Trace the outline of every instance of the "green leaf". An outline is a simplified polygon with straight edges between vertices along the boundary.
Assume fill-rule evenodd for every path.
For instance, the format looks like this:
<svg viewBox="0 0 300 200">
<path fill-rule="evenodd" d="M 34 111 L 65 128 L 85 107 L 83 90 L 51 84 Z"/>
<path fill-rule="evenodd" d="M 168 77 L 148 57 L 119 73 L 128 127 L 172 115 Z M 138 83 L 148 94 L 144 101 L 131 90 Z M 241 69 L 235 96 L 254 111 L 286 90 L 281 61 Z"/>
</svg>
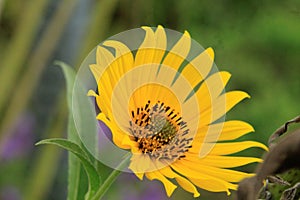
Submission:
<svg viewBox="0 0 300 200">
<path fill-rule="evenodd" d="M 276 175 L 280 177 L 285 181 L 291 185 L 289 185 L 278 183 L 272 183 L 267 186 L 270 193 L 272 197 L 272 199 L 284 199 L 283 197 L 285 189 L 286 190 L 291 189 L 299 182 L 300 178 L 300 170 L 298 169 L 291 169 L 279 175 Z M 292 200 L 300 199 L 299 198 L 300 194 L 300 190 L 296 190 L 296 198 L 289 198 Z"/>
<path fill-rule="evenodd" d="M 79 161 L 73 154 L 69 154 L 68 159 L 68 200 L 74 200 L 81 199 L 83 198 L 86 191 L 86 185 L 80 177 L 82 177 L 81 172 L 81 166 Z M 63 62 L 57 61 L 56 60 L 55 64 L 61 67 L 63 71 L 66 80 L 67 92 L 67 101 L 69 113 L 68 120 L 68 140 L 72 141 L 78 144 L 81 144 L 81 141 L 77 133 L 72 113 L 72 102 L 73 88 L 76 75 L 75 71 L 69 66 Z"/>
<path fill-rule="evenodd" d="M 94 195 L 100 186 L 100 180 L 99 175 L 97 171 L 89 159 L 88 155 L 82 150 L 82 148 L 73 142 L 65 139 L 55 138 L 51 139 L 46 139 L 39 142 L 35 145 L 48 144 L 53 144 L 63 148 L 71 152 L 76 156 L 78 157 L 86 172 L 89 180 L 89 191 L 86 195 L 86 198 L 89 199 Z"/>
<path fill-rule="evenodd" d="M 66 80 L 67 92 L 67 101 L 69 110 L 72 110 L 72 93 L 75 79 L 76 75 L 76 73 L 71 66 L 70 66 L 63 62 L 59 61 L 55 61 L 54 64 L 60 66 L 62 69 Z"/>
</svg>

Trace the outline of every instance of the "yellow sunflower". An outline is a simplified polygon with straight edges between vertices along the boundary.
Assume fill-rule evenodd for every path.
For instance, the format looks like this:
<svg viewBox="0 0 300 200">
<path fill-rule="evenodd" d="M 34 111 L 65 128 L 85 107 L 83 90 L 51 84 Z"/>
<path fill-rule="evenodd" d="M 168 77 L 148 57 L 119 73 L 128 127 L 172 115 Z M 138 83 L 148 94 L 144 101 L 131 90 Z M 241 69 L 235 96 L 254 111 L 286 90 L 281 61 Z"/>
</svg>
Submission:
<svg viewBox="0 0 300 200">
<path fill-rule="evenodd" d="M 214 192 L 225 192 L 229 195 L 231 190 L 237 190 L 237 182 L 254 174 L 247 173 L 229 169 L 255 162 L 261 162 L 261 159 L 252 157 L 228 156 L 254 146 L 267 149 L 265 145 L 252 141 L 236 142 L 232 141 L 254 130 L 252 126 L 242 121 L 224 121 L 224 116 L 232 107 L 245 98 L 249 97 L 247 93 L 240 91 L 225 92 L 224 88 L 230 78 L 230 74 L 224 71 L 220 72 L 212 69 L 214 65 L 214 53 L 211 47 L 190 58 L 193 41 L 186 30 L 175 43 L 171 44 L 166 30 L 161 25 L 156 28 L 142 27 L 144 34 L 143 40 L 136 51 L 132 50 L 124 43 L 117 40 L 107 40 L 97 47 L 96 58 L 96 63 L 89 66 L 97 83 L 98 91 L 89 91 L 89 96 L 95 96 L 98 107 L 101 111 L 97 118 L 106 124 L 111 130 L 113 143 L 123 149 L 128 149 L 132 153 L 129 168 L 141 181 L 145 175 L 150 180 L 156 179 L 162 182 L 169 197 L 177 186 L 172 178 L 185 190 L 192 193 L 197 198 L 200 194 L 197 187 Z"/>
</svg>

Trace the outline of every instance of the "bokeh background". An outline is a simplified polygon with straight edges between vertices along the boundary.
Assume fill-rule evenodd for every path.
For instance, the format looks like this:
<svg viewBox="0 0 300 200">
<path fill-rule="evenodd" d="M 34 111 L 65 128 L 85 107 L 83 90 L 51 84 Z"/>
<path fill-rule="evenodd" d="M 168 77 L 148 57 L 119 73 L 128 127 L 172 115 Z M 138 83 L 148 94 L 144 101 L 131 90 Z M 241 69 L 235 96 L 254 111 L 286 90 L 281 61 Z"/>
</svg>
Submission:
<svg viewBox="0 0 300 200">
<path fill-rule="evenodd" d="M 256 129 L 255 133 L 247 135 L 243 139 L 257 140 L 266 143 L 271 133 L 287 120 L 299 115 L 300 81 L 300 1 L 294 0 L 278 1 L 238 0 L 208 1 L 186 0 L 64 0 L 0 0 L 0 200 L 54 200 L 66 199 L 67 191 L 67 152 L 53 146 L 33 146 L 38 141 L 45 138 L 66 136 L 67 114 L 65 82 L 60 68 L 54 66 L 54 60 L 60 60 L 67 63 L 77 69 L 89 51 L 106 38 L 120 32 L 145 25 L 152 26 L 163 25 L 164 27 L 181 31 L 188 30 L 193 38 L 205 47 L 213 47 L 216 54 L 216 63 L 220 70 L 226 70 L 232 73 L 232 78 L 227 89 L 231 90 L 236 89 L 247 91 L 252 98 L 241 103 L 227 115 L 228 119 L 241 119 L 251 123 Z M 107 193 L 105 199 L 121 200 L 138 199 L 168 199 L 160 182 L 145 180 L 141 182 L 131 174 L 122 174 Z M 211 194 L 200 190 L 202 199 L 233 199 L 223 194 Z M 193 199 L 192 195 L 178 188 L 170 199 Z M 263 152 L 259 150 L 250 150 L 244 154 L 261 156 Z M 249 165 L 242 169 L 252 171 L 256 165 Z M 104 173 L 109 173 L 109 169 L 103 169 Z"/>
</svg>

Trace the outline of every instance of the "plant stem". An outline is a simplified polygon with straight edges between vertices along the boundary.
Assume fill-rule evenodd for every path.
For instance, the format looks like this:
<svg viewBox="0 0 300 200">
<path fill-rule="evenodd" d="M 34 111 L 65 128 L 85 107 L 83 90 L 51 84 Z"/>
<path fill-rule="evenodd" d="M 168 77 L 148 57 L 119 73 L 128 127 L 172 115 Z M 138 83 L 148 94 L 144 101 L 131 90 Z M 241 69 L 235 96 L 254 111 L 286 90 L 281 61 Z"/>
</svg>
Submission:
<svg viewBox="0 0 300 200">
<path fill-rule="evenodd" d="M 121 173 L 123 168 L 128 165 L 129 158 L 130 158 L 130 153 L 126 154 L 124 159 L 122 161 L 111 173 L 106 179 L 99 189 L 98 190 L 91 200 L 98 200 L 102 198 L 105 193 L 116 179 Z"/>
</svg>

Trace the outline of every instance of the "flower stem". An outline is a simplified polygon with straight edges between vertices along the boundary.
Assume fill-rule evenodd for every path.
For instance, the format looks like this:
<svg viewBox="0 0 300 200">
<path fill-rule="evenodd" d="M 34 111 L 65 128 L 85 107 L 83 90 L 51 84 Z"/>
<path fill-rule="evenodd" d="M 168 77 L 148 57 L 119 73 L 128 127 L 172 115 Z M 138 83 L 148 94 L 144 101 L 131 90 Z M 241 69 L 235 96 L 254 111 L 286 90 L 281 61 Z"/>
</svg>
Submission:
<svg viewBox="0 0 300 200">
<path fill-rule="evenodd" d="M 92 200 L 98 200 L 102 198 L 105 193 L 116 179 L 121 173 L 123 168 L 128 165 L 129 157 L 130 159 L 130 154 L 126 154 L 124 159 L 122 161 L 111 173 L 106 179 L 104 182 L 93 197 Z"/>
</svg>

